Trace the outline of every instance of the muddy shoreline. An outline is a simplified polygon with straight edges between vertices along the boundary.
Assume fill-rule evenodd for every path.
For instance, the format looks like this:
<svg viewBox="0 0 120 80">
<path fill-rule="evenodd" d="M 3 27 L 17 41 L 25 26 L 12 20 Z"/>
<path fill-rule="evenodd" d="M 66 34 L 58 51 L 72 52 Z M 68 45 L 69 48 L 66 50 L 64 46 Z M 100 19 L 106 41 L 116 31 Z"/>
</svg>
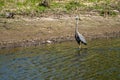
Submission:
<svg viewBox="0 0 120 80">
<path fill-rule="evenodd" d="M 11 42 L 13 43 L 6 42 L 0 43 L 0 49 L 11 48 L 24 47 L 37 46 L 41 45 L 50 44 L 59 43 L 67 41 L 74 41 L 75 40 L 73 35 L 69 36 L 67 36 L 55 37 L 50 39 L 40 40 L 39 39 L 35 40 L 25 40 L 21 42 Z M 98 39 L 109 39 L 107 40 L 115 38 L 120 38 L 120 31 L 118 32 L 113 32 L 100 34 L 95 35 L 97 34 L 91 35 L 85 35 L 87 40 L 88 41 L 92 41 Z"/>
<path fill-rule="evenodd" d="M 0 49 L 8 48 L 25 47 L 41 45 L 45 44 L 49 44 L 58 43 L 66 41 L 72 41 L 76 40 L 74 38 L 75 20 L 75 16 L 73 16 L 65 15 L 58 18 L 58 17 L 51 16 L 47 17 L 33 17 L 33 18 L 22 16 L 17 16 L 13 19 L 10 19 L 0 18 Z M 84 35 L 87 40 L 87 41 L 92 40 L 99 39 L 103 39 L 120 38 L 120 16 L 115 17 L 111 17 L 105 18 L 100 16 L 96 16 L 90 15 L 86 14 L 88 15 L 79 15 L 81 20 L 79 23 L 79 32 Z"/>
</svg>

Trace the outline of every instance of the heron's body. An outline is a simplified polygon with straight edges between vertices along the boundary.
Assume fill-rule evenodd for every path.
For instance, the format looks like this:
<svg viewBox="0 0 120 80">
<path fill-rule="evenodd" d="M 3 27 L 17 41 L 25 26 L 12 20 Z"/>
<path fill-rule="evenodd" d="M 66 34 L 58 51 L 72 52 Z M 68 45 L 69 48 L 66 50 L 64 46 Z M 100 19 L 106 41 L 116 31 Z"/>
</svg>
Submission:
<svg viewBox="0 0 120 80">
<path fill-rule="evenodd" d="M 83 36 L 83 35 L 78 32 L 75 33 L 75 38 L 78 44 L 80 45 L 80 43 L 84 43 L 82 44 L 87 45 L 87 43 Z"/>
<path fill-rule="evenodd" d="M 75 38 L 78 44 L 79 44 L 79 48 L 81 48 L 81 43 L 85 45 L 87 45 L 87 43 L 83 35 L 79 33 L 78 28 L 78 22 L 79 18 L 77 16 L 76 18 L 76 23 L 75 34 Z"/>
</svg>

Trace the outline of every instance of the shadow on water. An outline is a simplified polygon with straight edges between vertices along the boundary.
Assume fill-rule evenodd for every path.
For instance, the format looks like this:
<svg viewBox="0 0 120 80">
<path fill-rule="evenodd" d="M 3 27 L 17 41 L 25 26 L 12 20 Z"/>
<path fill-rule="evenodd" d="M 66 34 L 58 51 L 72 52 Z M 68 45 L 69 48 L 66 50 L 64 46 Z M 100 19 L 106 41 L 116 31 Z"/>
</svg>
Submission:
<svg viewBox="0 0 120 80">
<path fill-rule="evenodd" d="M 118 44 L 120 41 L 120 39 L 114 39 L 108 42 L 107 40 L 101 41 L 95 41 L 88 43 L 91 44 L 86 47 L 88 48 L 77 49 L 76 46 L 75 42 L 66 42 L 58 44 L 48 45 L 34 47 L 24 48 L 18 48 L 7 50 L 1 50 L 0 53 L 0 80 L 45 80 L 120 80 L 120 68 L 119 70 L 120 64 L 119 66 L 120 60 L 120 44 Z"/>
</svg>

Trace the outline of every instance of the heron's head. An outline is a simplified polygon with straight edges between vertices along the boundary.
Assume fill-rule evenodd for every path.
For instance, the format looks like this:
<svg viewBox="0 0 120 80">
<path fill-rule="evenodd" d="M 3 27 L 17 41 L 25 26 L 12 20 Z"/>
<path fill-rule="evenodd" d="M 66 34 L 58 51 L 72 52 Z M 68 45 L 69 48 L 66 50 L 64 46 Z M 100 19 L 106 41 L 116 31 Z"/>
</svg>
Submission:
<svg viewBox="0 0 120 80">
<path fill-rule="evenodd" d="M 76 16 L 75 18 L 76 20 L 80 20 L 79 16 Z"/>
</svg>

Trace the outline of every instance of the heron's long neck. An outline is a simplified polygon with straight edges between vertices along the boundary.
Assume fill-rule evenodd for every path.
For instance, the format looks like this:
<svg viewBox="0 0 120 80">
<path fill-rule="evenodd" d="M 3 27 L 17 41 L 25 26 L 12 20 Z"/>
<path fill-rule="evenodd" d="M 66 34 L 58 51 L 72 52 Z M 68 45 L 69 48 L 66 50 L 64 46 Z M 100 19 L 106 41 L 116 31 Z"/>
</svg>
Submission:
<svg viewBox="0 0 120 80">
<path fill-rule="evenodd" d="M 78 20 L 76 20 L 76 25 L 75 32 L 78 32 Z"/>
</svg>

